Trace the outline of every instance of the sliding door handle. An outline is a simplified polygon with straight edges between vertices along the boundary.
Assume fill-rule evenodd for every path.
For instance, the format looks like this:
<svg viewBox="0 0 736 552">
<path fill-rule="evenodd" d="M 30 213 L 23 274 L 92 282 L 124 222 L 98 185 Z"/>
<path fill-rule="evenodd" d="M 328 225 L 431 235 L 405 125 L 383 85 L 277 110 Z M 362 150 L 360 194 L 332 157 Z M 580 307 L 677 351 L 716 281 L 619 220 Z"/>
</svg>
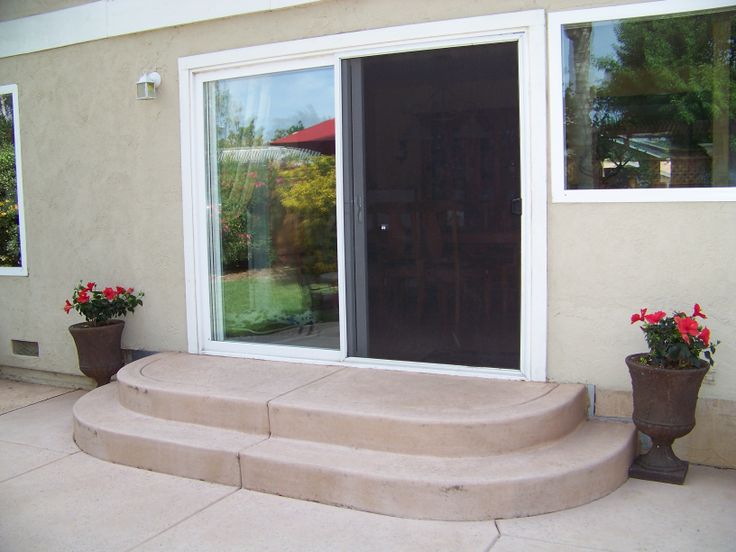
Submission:
<svg viewBox="0 0 736 552">
<path fill-rule="evenodd" d="M 515 198 L 511 200 L 511 214 L 521 216 L 522 214 L 522 198 L 518 197 L 520 198 Z"/>
</svg>

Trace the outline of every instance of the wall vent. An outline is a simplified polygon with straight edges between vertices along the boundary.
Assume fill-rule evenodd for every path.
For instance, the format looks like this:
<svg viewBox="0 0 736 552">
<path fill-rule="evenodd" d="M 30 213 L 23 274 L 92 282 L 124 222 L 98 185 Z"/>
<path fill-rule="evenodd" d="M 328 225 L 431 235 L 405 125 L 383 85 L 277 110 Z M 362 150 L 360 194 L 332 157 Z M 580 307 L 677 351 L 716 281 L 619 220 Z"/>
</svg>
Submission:
<svg viewBox="0 0 736 552">
<path fill-rule="evenodd" d="M 13 354 L 22 356 L 39 357 L 39 346 L 38 342 L 33 341 L 11 340 L 12 346 L 12 350 Z"/>
</svg>

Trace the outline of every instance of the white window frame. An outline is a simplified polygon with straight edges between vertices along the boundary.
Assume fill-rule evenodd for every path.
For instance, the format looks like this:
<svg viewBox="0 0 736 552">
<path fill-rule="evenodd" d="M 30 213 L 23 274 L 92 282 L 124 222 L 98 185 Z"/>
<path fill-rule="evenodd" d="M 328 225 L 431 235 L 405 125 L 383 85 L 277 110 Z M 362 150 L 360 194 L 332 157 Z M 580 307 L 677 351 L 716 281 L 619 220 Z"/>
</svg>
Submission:
<svg viewBox="0 0 736 552">
<path fill-rule="evenodd" d="M 541 381 L 546 379 L 547 268 L 546 249 L 547 170 L 546 127 L 545 16 L 542 10 L 521 12 L 378 29 L 278 43 L 179 58 L 184 238 L 187 305 L 188 352 L 310 362 L 341 363 L 347 365 Z M 341 60 L 355 57 L 516 40 L 519 46 L 520 127 L 522 195 L 525 199 L 522 221 L 522 274 L 523 284 L 520 370 L 512 370 L 347 358 L 345 260 L 343 186 L 343 164 L 341 86 Z M 208 278 L 203 154 L 204 126 L 202 92 L 203 82 L 224 78 L 314 67 L 332 65 L 335 69 L 338 255 L 341 347 L 339 351 L 258 344 L 215 342 L 210 338 Z"/>
<path fill-rule="evenodd" d="M 552 199 L 553 203 L 608 202 L 679 202 L 736 201 L 736 187 L 685 188 L 629 189 L 602 190 L 598 189 L 574 190 L 565 190 L 565 136 L 562 82 L 562 25 L 581 23 L 675 14 L 733 7 L 733 0 L 667 0 L 663 1 L 548 13 L 548 35 L 550 119 L 550 140 Z"/>
<path fill-rule="evenodd" d="M 0 266 L 0 276 L 28 276 L 28 262 L 26 244 L 26 240 L 23 192 L 22 171 L 22 160 L 20 134 L 20 111 L 18 99 L 18 88 L 16 84 L 0 85 L 0 94 L 5 95 L 9 94 L 12 96 L 13 108 L 14 141 L 15 157 L 16 179 L 16 192 L 18 209 L 19 227 L 19 242 L 21 261 L 21 266 L 17 267 L 4 267 Z"/>
</svg>

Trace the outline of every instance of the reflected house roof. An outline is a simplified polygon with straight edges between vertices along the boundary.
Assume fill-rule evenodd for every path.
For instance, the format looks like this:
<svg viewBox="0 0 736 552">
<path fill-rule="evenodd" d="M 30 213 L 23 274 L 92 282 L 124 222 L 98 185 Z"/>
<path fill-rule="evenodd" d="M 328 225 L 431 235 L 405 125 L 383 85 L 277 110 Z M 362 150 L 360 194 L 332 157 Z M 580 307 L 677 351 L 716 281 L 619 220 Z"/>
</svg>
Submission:
<svg viewBox="0 0 736 552">
<path fill-rule="evenodd" d="M 333 118 L 324 121 L 271 142 L 272 146 L 289 146 L 321 153 L 327 155 L 335 155 L 335 119 Z"/>
</svg>

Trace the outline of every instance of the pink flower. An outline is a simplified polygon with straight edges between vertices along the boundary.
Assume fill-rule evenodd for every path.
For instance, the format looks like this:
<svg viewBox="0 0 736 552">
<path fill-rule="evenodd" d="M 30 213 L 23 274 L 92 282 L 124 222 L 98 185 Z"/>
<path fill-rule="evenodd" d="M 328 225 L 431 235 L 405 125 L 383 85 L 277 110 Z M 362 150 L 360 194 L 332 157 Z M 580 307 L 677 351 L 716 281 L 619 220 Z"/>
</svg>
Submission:
<svg viewBox="0 0 736 552">
<path fill-rule="evenodd" d="M 265 186 L 264 182 L 260 181 L 256 181 L 254 184 L 255 189 L 256 188 L 260 188 L 264 186 Z"/>
<path fill-rule="evenodd" d="M 701 310 L 701 309 L 700 305 L 696 303 L 694 306 L 694 311 L 692 315 L 693 318 L 698 317 L 702 317 L 700 318 L 706 319 L 707 317 Z"/>
<path fill-rule="evenodd" d="M 646 314 L 647 310 L 646 308 L 640 310 L 640 313 L 636 313 L 632 314 L 631 319 L 631 324 L 632 324 L 638 321 L 643 321 Z"/>
<path fill-rule="evenodd" d="M 682 338 L 685 343 L 690 344 L 689 336 L 698 336 L 698 326 L 697 322 L 693 319 L 689 317 L 683 317 L 675 316 L 674 321 L 676 322 L 677 328 Z"/>
<path fill-rule="evenodd" d="M 66 300 L 66 303 L 64 307 L 64 311 L 68 314 L 73 307 L 69 300 Z"/>
<path fill-rule="evenodd" d="M 666 313 L 663 311 L 658 311 L 653 314 L 645 315 L 644 318 L 645 321 L 650 324 L 656 324 L 666 317 Z"/>
<path fill-rule="evenodd" d="M 126 290 L 128 294 L 132 294 L 134 291 L 134 289 L 133 288 L 129 288 Z"/>
<path fill-rule="evenodd" d="M 109 287 L 108 287 L 103 290 L 103 294 L 107 299 L 111 301 L 116 297 L 118 293 L 116 291 Z"/>
</svg>

